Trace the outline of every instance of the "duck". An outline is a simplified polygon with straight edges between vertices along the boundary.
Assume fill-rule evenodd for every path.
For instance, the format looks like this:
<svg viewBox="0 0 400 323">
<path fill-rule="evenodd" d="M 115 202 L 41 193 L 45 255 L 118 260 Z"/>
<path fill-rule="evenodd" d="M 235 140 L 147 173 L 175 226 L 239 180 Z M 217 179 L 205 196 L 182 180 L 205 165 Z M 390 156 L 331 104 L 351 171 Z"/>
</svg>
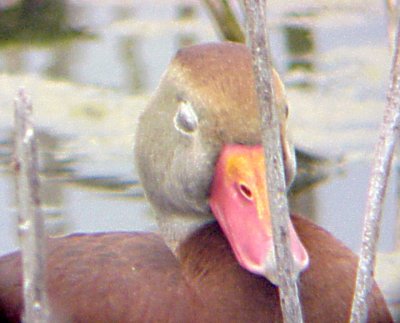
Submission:
<svg viewBox="0 0 400 323">
<path fill-rule="evenodd" d="M 159 85 L 139 119 L 135 139 L 135 162 L 146 197 L 155 212 L 161 233 L 122 232 L 86 234 L 78 233 L 59 238 L 47 238 L 47 287 L 53 322 L 283 322 L 277 283 L 277 267 L 275 262 L 260 124 L 250 52 L 245 45 L 228 42 L 195 45 L 180 49 L 162 77 Z M 288 231 L 295 272 L 297 276 L 304 322 L 347 322 L 350 315 L 358 257 L 328 232 L 301 215 L 291 215 Z M 20 322 L 23 311 L 21 257 L 19 251 L 0 257 L 0 322 Z M 288 106 L 282 81 L 275 69 L 271 80 L 278 113 L 285 177 L 288 188 L 297 171 L 294 152 L 287 130 Z M 368 322 L 394 322 L 375 281 L 368 300 Z"/>
</svg>

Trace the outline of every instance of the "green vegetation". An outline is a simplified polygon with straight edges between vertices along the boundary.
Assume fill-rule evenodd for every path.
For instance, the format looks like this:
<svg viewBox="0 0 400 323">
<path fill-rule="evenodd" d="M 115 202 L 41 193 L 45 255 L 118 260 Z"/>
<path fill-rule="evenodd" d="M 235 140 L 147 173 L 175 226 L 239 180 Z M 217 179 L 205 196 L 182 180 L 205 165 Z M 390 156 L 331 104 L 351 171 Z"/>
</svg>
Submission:
<svg viewBox="0 0 400 323">
<path fill-rule="evenodd" d="M 38 44 L 61 40 L 78 36 L 84 33 L 80 30 L 72 29 L 67 26 L 66 21 L 66 12 L 63 0 L 22 0 L 16 6 L 0 11 L 0 46 L 18 43 L 33 43 Z"/>
</svg>

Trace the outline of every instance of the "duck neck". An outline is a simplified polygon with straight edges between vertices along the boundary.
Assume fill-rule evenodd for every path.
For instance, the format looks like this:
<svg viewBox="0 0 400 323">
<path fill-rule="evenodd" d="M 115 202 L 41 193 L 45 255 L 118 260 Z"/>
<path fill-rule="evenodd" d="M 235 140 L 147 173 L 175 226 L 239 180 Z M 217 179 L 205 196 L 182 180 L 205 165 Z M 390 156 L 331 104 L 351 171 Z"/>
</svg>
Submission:
<svg viewBox="0 0 400 323">
<path fill-rule="evenodd" d="M 184 241 L 194 232 L 206 223 L 211 222 L 215 220 L 211 214 L 165 214 L 158 212 L 156 219 L 162 236 L 165 242 L 175 255 L 177 255 L 176 251 L 178 246 Z"/>
</svg>

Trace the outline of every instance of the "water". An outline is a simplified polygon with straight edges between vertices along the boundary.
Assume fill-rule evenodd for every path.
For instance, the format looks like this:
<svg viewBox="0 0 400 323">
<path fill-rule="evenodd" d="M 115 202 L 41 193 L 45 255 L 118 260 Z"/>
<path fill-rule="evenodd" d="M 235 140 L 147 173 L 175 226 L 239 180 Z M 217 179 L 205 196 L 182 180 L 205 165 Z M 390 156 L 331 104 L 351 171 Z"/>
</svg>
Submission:
<svg viewBox="0 0 400 323">
<path fill-rule="evenodd" d="M 193 10 L 183 6 L 183 1 L 121 1 L 71 1 L 66 3 L 65 18 L 73 28 L 84 28 L 92 35 L 60 42 L 30 46 L 23 45 L 0 47 L 0 210 L 0 255 L 18 247 L 14 203 L 14 185 L 10 166 L 13 116 L 13 99 L 21 85 L 31 94 L 34 106 L 34 117 L 40 142 L 40 163 L 43 170 L 41 195 L 50 233 L 56 234 L 103 231 L 156 230 L 153 214 L 144 199 L 133 164 L 133 136 L 138 116 L 174 53 L 183 44 L 218 40 L 206 12 L 192 0 Z M 291 103 L 290 124 L 296 146 L 309 153 L 328 158 L 331 162 L 313 168 L 316 178 L 325 177 L 324 181 L 303 191 L 292 198 L 293 209 L 311 217 L 356 251 L 360 247 L 362 216 L 364 210 L 371 157 L 383 111 L 391 58 L 388 47 L 386 20 L 382 1 L 302 1 L 292 4 L 270 1 L 274 62 L 288 86 L 288 96 Z M 399 235 L 396 231 L 397 193 L 399 172 L 395 169 L 389 185 L 380 244 L 380 251 L 392 251 Z M 186 11 L 193 18 L 182 19 Z"/>
</svg>

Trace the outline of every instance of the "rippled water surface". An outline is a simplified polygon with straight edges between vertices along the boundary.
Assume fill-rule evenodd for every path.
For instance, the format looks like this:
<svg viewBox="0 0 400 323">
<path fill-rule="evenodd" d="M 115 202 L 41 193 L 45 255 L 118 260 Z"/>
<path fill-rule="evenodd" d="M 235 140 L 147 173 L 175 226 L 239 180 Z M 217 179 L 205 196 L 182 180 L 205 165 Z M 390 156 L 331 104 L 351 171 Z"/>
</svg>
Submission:
<svg viewBox="0 0 400 323">
<path fill-rule="evenodd" d="M 71 27 L 84 31 L 84 35 L 54 42 L 6 44 L 0 47 L 0 209 L 0 254 L 17 248 L 13 179 L 9 164 L 13 129 L 13 98 L 19 86 L 25 86 L 32 97 L 40 145 L 40 158 L 42 170 L 42 198 L 48 220 L 49 229 L 53 234 L 82 231 L 156 230 L 152 213 L 144 199 L 133 165 L 133 137 L 137 118 L 171 58 L 179 47 L 187 44 L 219 40 L 206 11 L 195 1 L 73 1 L 67 2 L 63 15 Z M 290 4 L 270 0 L 271 37 L 275 64 L 285 80 L 291 105 L 290 124 L 296 147 L 302 151 L 325 160 L 319 163 L 315 161 L 300 172 L 302 182 L 300 192 L 292 196 L 293 209 L 312 217 L 356 251 L 360 243 L 361 227 L 369 174 L 369 164 L 384 106 L 391 59 L 387 34 L 387 21 L 382 1 L 303 1 Z M 395 167 L 389 186 L 381 242 L 381 251 L 393 251 L 396 241 L 396 221 L 399 172 Z M 315 183 L 304 188 L 305 183 Z"/>
</svg>

